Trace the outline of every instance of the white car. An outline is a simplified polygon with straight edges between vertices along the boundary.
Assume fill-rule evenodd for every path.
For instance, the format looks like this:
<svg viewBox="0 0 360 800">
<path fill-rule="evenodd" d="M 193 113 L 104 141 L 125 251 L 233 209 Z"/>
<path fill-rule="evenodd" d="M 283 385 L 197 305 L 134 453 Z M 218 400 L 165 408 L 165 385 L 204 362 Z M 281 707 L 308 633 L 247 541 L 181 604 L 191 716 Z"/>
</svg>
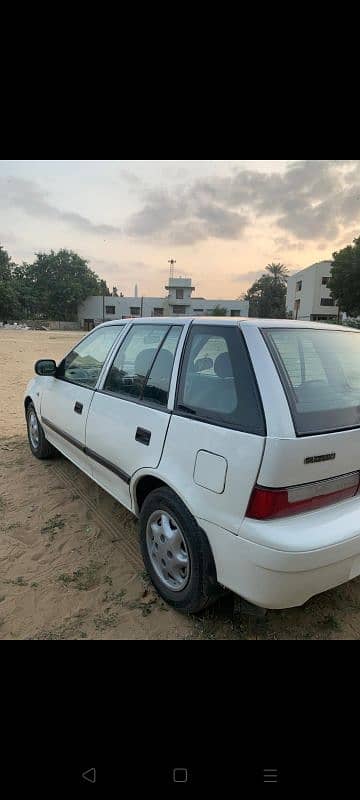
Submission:
<svg viewBox="0 0 360 800">
<path fill-rule="evenodd" d="M 36 458 L 48 458 L 56 448 L 140 519 L 140 541 L 145 566 L 160 595 L 180 612 L 201 612 L 224 586 L 260 607 L 279 609 L 302 605 L 312 596 L 360 576 L 360 332 L 335 326 L 301 322 L 185 317 L 108 323 L 93 330 L 61 363 L 40 360 L 35 367 L 37 375 L 27 386 L 25 405 L 30 447 Z"/>
</svg>

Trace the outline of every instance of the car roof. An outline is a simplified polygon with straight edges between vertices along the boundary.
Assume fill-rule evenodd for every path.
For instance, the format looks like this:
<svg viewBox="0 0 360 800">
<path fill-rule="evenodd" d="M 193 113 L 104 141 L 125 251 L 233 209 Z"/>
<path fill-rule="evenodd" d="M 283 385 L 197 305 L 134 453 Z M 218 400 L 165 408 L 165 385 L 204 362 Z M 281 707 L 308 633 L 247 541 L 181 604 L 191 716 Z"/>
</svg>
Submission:
<svg viewBox="0 0 360 800">
<path fill-rule="evenodd" d="M 178 317 L 153 317 L 133 318 L 113 320 L 105 323 L 98 327 L 106 327 L 123 326 L 129 324 L 169 324 L 173 325 L 194 322 L 198 325 L 210 325 L 214 326 L 221 325 L 248 327 L 255 327 L 260 329 L 271 328 L 302 329 L 312 329 L 335 330 L 356 332 L 356 329 L 338 325 L 314 322 L 310 321 L 298 321 L 282 319 L 260 319 L 241 317 L 216 317 L 180 316 Z"/>
</svg>

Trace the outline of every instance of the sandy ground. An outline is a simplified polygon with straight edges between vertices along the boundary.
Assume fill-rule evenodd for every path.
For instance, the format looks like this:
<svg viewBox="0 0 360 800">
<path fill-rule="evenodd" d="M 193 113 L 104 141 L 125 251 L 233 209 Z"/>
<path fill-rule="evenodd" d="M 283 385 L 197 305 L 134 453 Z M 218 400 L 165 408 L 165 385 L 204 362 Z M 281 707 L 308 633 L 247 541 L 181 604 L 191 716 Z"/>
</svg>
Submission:
<svg viewBox="0 0 360 800">
<path fill-rule="evenodd" d="M 329 639 L 358 639 L 360 635 L 360 579 L 309 601 L 305 608 L 281 612 L 269 612 L 263 620 L 241 614 L 232 595 L 226 597 L 207 613 L 196 619 L 181 616 L 169 609 L 153 591 L 144 572 L 137 541 L 137 525 L 135 519 L 64 458 L 60 457 L 48 462 L 40 462 L 33 458 L 28 447 L 23 409 L 23 394 L 37 357 L 61 358 L 80 337 L 76 334 L 0 330 L 0 456 L 0 639 Z"/>
</svg>

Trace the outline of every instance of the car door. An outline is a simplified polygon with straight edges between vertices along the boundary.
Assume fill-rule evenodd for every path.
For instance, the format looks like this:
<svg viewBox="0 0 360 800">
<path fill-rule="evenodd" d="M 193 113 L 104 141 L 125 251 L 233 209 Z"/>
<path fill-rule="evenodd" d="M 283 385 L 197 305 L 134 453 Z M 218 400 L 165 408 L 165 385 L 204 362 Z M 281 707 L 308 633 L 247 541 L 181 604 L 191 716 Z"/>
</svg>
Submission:
<svg viewBox="0 0 360 800">
<path fill-rule="evenodd" d="M 140 468 L 156 468 L 160 461 L 170 419 L 168 407 L 168 398 L 175 356 L 183 329 L 182 325 L 167 323 L 138 323 L 132 325 L 95 394 L 89 413 L 86 432 L 86 449 L 93 462 L 93 476 L 102 487 L 127 507 L 132 508 L 129 487 L 131 478 Z"/>
<path fill-rule="evenodd" d="M 257 478 L 264 452 L 266 431 L 261 402 L 254 374 L 242 333 L 237 325 L 221 325 L 193 324 L 187 337 L 178 385 L 177 395 L 159 471 L 162 477 L 169 476 L 169 481 L 198 520 L 203 519 L 236 533 L 246 512 L 251 493 Z"/>
<path fill-rule="evenodd" d="M 55 377 L 44 378 L 44 384 L 41 401 L 41 420 L 47 439 L 82 469 L 91 474 L 91 464 L 85 452 L 85 437 L 86 423 L 95 388 L 98 382 L 104 365 L 116 342 L 123 332 L 125 326 L 115 325 L 96 329 L 76 346 L 60 363 Z"/>
</svg>

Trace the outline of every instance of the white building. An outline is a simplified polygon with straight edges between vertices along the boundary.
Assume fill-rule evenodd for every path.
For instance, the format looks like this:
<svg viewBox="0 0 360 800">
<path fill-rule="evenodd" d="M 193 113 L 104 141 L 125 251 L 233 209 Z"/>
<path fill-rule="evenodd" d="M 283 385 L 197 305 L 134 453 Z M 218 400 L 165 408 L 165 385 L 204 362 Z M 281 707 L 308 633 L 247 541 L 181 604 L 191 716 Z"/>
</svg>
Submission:
<svg viewBox="0 0 360 800">
<path fill-rule="evenodd" d="M 292 276 L 288 279 L 287 294 L 287 312 L 293 314 L 293 319 L 315 321 L 323 321 L 338 320 L 339 314 L 339 309 L 335 304 L 327 285 L 331 275 L 332 261 L 324 261 L 312 265 Z"/>
<path fill-rule="evenodd" d="M 249 302 L 241 300 L 209 300 L 193 297 L 194 288 L 191 278 L 170 278 L 166 289 L 168 293 L 166 297 L 137 297 L 129 298 L 92 296 L 79 306 L 78 313 L 78 318 L 82 328 L 88 330 L 105 321 L 133 317 L 191 316 L 206 316 L 211 315 L 217 306 L 226 309 L 227 316 L 238 317 L 249 317 Z"/>
</svg>

